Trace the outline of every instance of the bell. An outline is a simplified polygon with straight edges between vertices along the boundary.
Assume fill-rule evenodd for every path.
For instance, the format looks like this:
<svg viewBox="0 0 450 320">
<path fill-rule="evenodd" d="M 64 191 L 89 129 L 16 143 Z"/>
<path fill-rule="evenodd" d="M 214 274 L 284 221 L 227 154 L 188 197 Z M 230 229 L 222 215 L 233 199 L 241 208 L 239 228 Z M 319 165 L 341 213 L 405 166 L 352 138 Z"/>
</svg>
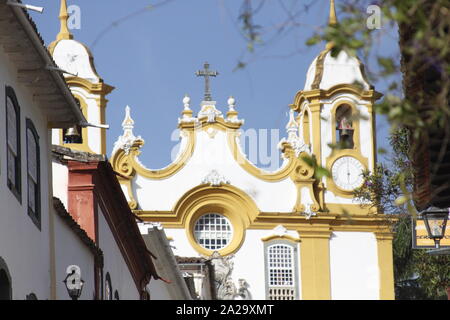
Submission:
<svg viewBox="0 0 450 320">
<path fill-rule="evenodd" d="M 67 130 L 64 137 L 65 139 L 65 143 L 76 143 L 80 138 L 80 134 L 79 134 L 77 126 L 73 126 Z"/>
<path fill-rule="evenodd" d="M 336 128 L 340 131 L 340 135 L 342 136 L 346 136 L 350 135 L 350 130 L 353 130 L 350 120 L 349 122 L 345 116 L 339 121 L 338 128 Z"/>
</svg>

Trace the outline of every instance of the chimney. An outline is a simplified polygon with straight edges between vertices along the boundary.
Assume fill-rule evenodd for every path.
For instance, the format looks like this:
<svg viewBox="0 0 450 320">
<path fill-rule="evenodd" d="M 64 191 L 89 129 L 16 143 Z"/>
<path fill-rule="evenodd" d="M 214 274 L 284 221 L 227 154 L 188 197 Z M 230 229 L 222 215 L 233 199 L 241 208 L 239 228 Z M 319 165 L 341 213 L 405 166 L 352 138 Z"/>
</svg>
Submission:
<svg viewBox="0 0 450 320">
<path fill-rule="evenodd" d="M 97 206 L 95 198 L 95 174 L 98 168 L 99 162 L 97 161 L 90 162 L 68 161 L 69 176 L 68 181 L 68 211 L 76 222 L 85 230 L 87 234 L 93 241 L 97 243 L 98 227 L 98 217 Z"/>
</svg>

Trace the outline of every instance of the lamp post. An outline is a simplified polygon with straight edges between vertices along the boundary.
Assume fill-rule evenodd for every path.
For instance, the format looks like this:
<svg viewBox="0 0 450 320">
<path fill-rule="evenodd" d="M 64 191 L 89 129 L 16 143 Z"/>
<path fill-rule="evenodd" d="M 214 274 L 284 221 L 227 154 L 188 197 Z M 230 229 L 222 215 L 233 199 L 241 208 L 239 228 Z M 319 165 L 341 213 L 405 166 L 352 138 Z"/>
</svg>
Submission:
<svg viewBox="0 0 450 320">
<path fill-rule="evenodd" d="M 440 242 L 442 238 L 444 238 L 445 234 L 446 226 L 449 214 L 449 209 L 442 209 L 434 207 L 430 207 L 420 213 L 423 217 L 429 238 L 433 239 L 435 243 L 435 248 L 438 249 L 440 248 Z"/>
<path fill-rule="evenodd" d="M 63 281 L 65 285 L 69 295 L 70 296 L 72 300 L 78 300 L 78 299 L 81 295 L 84 283 L 84 281 L 76 271 L 77 270 L 72 270 L 72 272 L 67 274 L 66 278 Z"/>
</svg>

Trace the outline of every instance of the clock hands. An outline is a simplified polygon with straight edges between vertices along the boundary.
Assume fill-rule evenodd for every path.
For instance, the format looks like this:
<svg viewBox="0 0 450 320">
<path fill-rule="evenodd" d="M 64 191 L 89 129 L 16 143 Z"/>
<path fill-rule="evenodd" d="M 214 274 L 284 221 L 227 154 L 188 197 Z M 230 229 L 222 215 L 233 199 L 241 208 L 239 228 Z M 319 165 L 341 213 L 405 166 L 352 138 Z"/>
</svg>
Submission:
<svg viewBox="0 0 450 320">
<path fill-rule="evenodd" d="M 347 159 L 346 163 L 347 161 L 347 183 L 350 184 L 350 176 L 351 172 L 350 174 L 349 163 L 349 159 Z"/>
</svg>

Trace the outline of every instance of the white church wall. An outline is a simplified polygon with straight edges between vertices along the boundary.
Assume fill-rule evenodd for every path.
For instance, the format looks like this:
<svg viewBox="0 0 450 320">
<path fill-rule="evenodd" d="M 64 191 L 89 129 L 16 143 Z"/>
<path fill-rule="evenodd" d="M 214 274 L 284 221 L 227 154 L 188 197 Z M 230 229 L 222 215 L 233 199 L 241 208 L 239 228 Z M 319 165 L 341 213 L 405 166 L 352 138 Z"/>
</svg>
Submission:
<svg viewBox="0 0 450 320">
<path fill-rule="evenodd" d="M 238 283 L 239 279 L 244 279 L 249 285 L 249 290 L 254 300 L 262 299 L 266 299 L 265 251 L 263 238 L 267 237 L 270 232 L 267 230 L 246 230 L 245 235 L 245 239 L 241 247 L 234 255 L 233 263 L 234 267 L 232 274 L 233 281 L 238 289 Z M 189 243 L 184 229 L 171 229 L 165 228 L 166 235 L 174 240 L 171 243 L 175 255 L 183 257 L 196 257 L 200 256 L 198 252 L 193 249 Z M 297 271 L 298 288 L 299 296 L 301 299 L 301 286 L 300 267 Z M 296 258 L 299 266 L 301 265 L 300 256 L 300 248 L 297 243 L 297 254 Z M 298 238 L 298 234 L 294 231 L 288 231 L 287 235 Z"/>
<path fill-rule="evenodd" d="M 132 276 L 125 261 L 100 207 L 98 209 L 98 244 L 104 255 L 103 282 L 105 282 L 106 273 L 109 273 L 111 278 L 111 285 L 113 295 L 116 289 L 121 300 L 140 300 L 140 295 Z"/>
<path fill-rule="evenodd" d="M 65 284 L 62 282 L 66 277 L 67 273 L 66 272 L 68 266 L 73 265 L 80 267 L 81 273 L 81 277 L 84 281 L 82 293 L 79 299 L 82 300 L 92 300 L 95 293 L 94 260 L 94 256 L 87 246 L 81 240 L 60 216 L 54 213 L 55 251 L 55 260 L 56 264 L 55 269 L 56 293 L 56 300 L 70 300 Z"/>
<path fill-rule="evenodd" d="M 186 257 L 196 257 L 200 256 L 198 252 L 192 248 L 187 237 L 185 229 L 179 229 L 165 228 L 164 230 L 168 238 L 174 239 L 170 243 L 172 247 L 173 252 L 175 256 Z"/>
<path fill-rule="evenodd" d="M 247 230 L 245 240 L 239 251 L 235 254 L 233 271 L 232 276 L 237 287 L 238 283 L 238 279 L 245 279 L 249 285 L 249 290 L 252 295 L 252 299 L 257 300 L 266 299 L 265 278 L 264 249 L 264 243 L 261 239 L 267 234 L 267 230 Z"/>
<path fill-rule="evenodd" d="M 330 262 L 331 284 L 331 296 L 333 300 L 366 300 L 379 299 L 379 276 L 377 250 L 377 242 L 373 233 L 363 232 L 334 232 L 330 241 Z"/>
<path fill-rule="evenodd" d="M 60 68 L 78 76 L 78 77 L 83 78 L 95 83 L 99 82 L 98 76 L 92 68 L 91 62 L 91 58 L 88 51 L 86 46 L 75 40 L 69 39 L 63 39 L 58 42 L 54 49 L 53 54 L 53 58 L 56 63 Z"/>
<path fill-rule="evenodd" d="M 68 209 L 68 168 L 66 165 L 62 164 L 55 160 L 53 160 L 52 163 L 53 177 L 52 181 L 53 189 L 53 196 L 59 198 L 63 204 L 65 208 Z"/>
<path fill-rule="evenodd" d="M 290 212 L 295 205 L 296 197 L 296 187 L 289 178 L 276 182 L 265 182 L 253 176 L 240 167 L 232 155 L 230 150 L 225 132 L 217 131 L 214 138 L 210 138 L 207 132 L 198 131 L 195 151 L 184 167 L 174 175 L 165 179 L 155 180 L 148 179 L 138 175 L 135 180 L 137 199 L 141 207 L 147 210 L 172 210 L 178 200 L 189 190 L 201 184 L 202 180 L 213 170 L 217 170 L 218 173 L 228 179 L 232 185 L 239 188 L 251 196 L 261 211 Z M 148 197 L 149 193 L 156 197 Z M 164 197 L 156 196 L 163 193 Z M 275 197 L 278 201 L 274 202 Z"/>
<path fill-rule="evenodd" d="M 0 256 L 5 262 L 11 275 L 13 299 L 25 299 L 26 295 L 33 293 L 40 299 L 49 299 L 49 252 L 48 248 L 49 240 L 48 222 L 49 202 L 49 134 L 47 126 L 47 120 L 33 99 L 31 92 L 24 86 L 17 82 L 16 65 L 12 63 L 9 57 L 5 55 L 3 50 L 0 50 L 0 101 L 5 101 L 5 86 L 7 85 L 13 88 L 17 97 L 20 108 L 21 176 L 21 201 L 18 200 L 7 186 L 7 165 L 6 152 L 0 152 Z M 26 136 L 26 118 L 31 119 L 39 135 L 41 182 L 41 225 L 40 230 L 32 221 L 27 212 L 27 167 Z M 5 107 L 1 107 L 0 112 L 0 118 L 3 122 L 0 126 L 0 150 L 6 150 Z"/>
</svg>

